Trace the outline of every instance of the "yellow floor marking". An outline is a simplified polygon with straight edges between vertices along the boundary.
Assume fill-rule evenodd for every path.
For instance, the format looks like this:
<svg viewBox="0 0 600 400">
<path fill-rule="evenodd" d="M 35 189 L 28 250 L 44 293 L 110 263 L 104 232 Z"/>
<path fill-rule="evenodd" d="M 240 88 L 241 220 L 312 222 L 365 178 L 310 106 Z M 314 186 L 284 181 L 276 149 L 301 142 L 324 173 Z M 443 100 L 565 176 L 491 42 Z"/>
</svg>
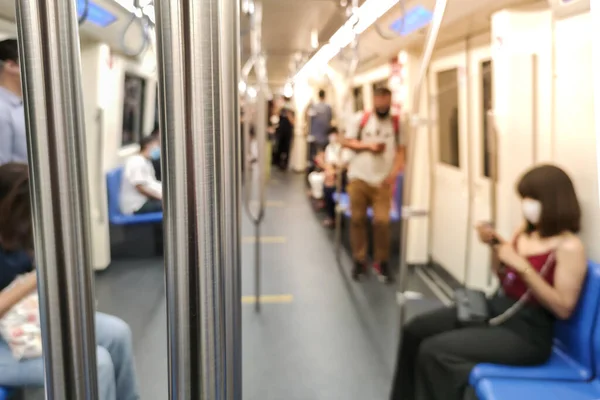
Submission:
<svg viewBox="0 0 600 400">
<path fill-rule="evenodd" d="M 261 303 L 278 304 L 285 304 L 293 302 L 293 295 L 264 295 L 259 297 Z M 242 304 L 255 304 L 256 296 L 242 296 Z"/>
<path fill-rule="evenodd" d="M 286 238 L 281 236 L 261 236 L 260 239 L 260 243 L 267 244 L 282 244 L 286 242 Z M 242 239 L 243 243 L 255 243 L 256 241 L 256 237 L 254 236 L 247 236 Z"/>
</svg>

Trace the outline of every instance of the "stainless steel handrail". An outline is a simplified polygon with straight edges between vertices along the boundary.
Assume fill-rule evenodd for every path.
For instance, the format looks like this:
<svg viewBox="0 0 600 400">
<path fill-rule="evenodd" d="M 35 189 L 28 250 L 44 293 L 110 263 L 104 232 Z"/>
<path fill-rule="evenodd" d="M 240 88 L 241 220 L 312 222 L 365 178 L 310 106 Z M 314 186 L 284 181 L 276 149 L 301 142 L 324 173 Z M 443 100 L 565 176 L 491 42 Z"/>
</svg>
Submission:
<svg viewBox="0 0 600 400">
<path fill-rule="evenodd" d="M 104 187 L 103 181 L 104 179 L 104 166 L 103 162 L 104 154 L 104 109 L 100 106 L 97 111 L 96 118 L 98 129 L 98 135 L 97 164 L 97 168 L 98 180 L 97 187 L 100 188 Z M 105 212 L 106 212 L 102 206 L 104 203 L 98 200 L 98 223 L 104 224 L 105 218 Z"/>
<path fill-rule="evenodd" d="M 404 172 L 402 212 L 402 227 L 400 251 L 399 282 L 398 288 L 400 304 L 399 310 L 401 323 L 404 323 L 406 301 L 404 294 L 406 292 L 408 276 L 408 260 L 407 256 L 408 246 L 408 232 L 409 220 L 413 217 L 428 215 L 426 211 L 413 209 L 411 206 L 412 200 L 412 189 L 414 162 L 414 158 L 416 146 L 416 133 L 421 122 L 419 114 L 421 106 L 421 92 L 426 79 L 428 69 L 447 7 L 448 0 L 437 0 L 435 6 L 433 13 L 433 18 L 429 28 L 424 50 L 422 57 L 416 82 L 413 89 L 412 110 L 407 138 L 408 143 L 406 154 L 406 163 Z M 433 158 L 433 153 L 428 156 Z"/>
<path fill-rule="evenodd" d="M 344 149 L 341 147 L 338 155 L 338 164 L 336 168 L 336 194 L 337 198 L 336 202 L 335 227 L 335 247 L 336 259 L 339 266 L 341 266 L 341 262 L 342 220 L 343 208 L 339 205 L 342 192 L 343 177 L 342 175 L 345 167 L 343 164 L 343 155 Z M 359 62 L 358 39 L 356 36 L 351 43 L 352 56 L 346 78 L 348 84 L 343 103 L 342 103 L 345 109 L 349 109 L 348 107 L 353 94 L 352 92 L 354 76 Z M 345 117 L 352 120 L 351 113 Z"/>
<path fill-rule="evenodd" d="M 165 261 L 169 371 L 169 400 L 211 399 L 239 399 L 239 376 L 228 362 L 235 362 L 241 345 L 240 336 L 234 332 L 236 322 L 229 317 L 239 312 L 232 305 L 241 302 L 239 288 L 228 284 L 229 279 L 239 282 L 239 269 L 234 265 L 238 259 L 234 216 L 238 215 L 235 186 L 235 141 L 231 140 L 233 116 L 227 114 L 235 104 L 236 95 L 233 68 L 237 69 L 233 37 L 224 37 L 226 30 L 236 26 L 235 2 L 216 0 L 157 1 L 156 14 L 157 42 L 163 182 Z"/>
<path fill-rule="evenodd" d="M 266 177 L 267 173 L 266 156 L 267 135 L 266 116 L 266 68 L 264 57 L 261 53 L 262 4 L 254 3 L 254 12 L 250 15 L 251 25 L 250 39 L 252 52 L 251 58 L 246 64 L 242 73 L 244 81 L 247 84 L 250 73 L 254 70 L 257 81 L 254 118 L 255 122 L 255 138 L 258 150 L 255 170 L 258 175 L 259 189 L 258 211 L 254 213 L 251 206 L 253 180 L 248 177 L 252 177 L 252 165 L 248 161 L 248 155 L 251 145 L 249 120 L 250 106 L 253 101 L 248 94 L 246 89 L 245 115 L 243 126 L 244 151 L 243 158 L 243 203 L 247 214 L 254 226 L 255 250 L 255 311 L 260 312 L 261 278 L 261 255 L 260 238 L 261 234 L 260 227 L 264 218 L 266 201 Z"/>
<path fill-rule="evenodd" d="M 83 100 L 81 80 L 80 46 L 76 6 L 74 1 L 16 0 L 16 16 L 25 114 L 34 231 L 34 240 L 42 337 L 46 400 L 65 400 L 98 399 L 92 270 L 90 233 L 91 213 Z"/>
</svg>

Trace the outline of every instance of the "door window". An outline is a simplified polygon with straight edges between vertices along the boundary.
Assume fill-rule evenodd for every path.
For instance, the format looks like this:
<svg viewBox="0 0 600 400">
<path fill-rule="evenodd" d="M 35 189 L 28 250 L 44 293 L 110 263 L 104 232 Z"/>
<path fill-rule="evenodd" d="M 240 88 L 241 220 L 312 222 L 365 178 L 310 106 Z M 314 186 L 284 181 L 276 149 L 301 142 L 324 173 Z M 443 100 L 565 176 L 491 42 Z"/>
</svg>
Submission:
<svg viewBox="0 0 600 400">
<path fill-rule="evenodd" d="M 438 119 L 437 117 L 440 150 L 440 161 L 455 167 L 460 167 L 459 152 L 459 104 L 457 79 L 459 71 L 455 68 L 448 70 L 437 72 L 437 99 Z"/>
</svg>

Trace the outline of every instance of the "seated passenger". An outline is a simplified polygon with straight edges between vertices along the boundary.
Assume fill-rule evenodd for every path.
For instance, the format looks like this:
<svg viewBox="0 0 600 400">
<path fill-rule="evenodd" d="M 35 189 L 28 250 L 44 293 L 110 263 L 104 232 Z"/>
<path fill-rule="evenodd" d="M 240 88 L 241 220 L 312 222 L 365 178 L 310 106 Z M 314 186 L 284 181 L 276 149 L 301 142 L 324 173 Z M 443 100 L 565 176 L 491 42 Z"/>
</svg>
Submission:
<svg viewBox="0 0 600 400">
<path fill-rule="evenodd" d="M 36 274 L 32 263 L 33 245 L 28 166 L 24 164 L 11 163 L 0 166 L 0 317 L 7 313 L 14 305 L 36 290 Z M 95 313 L 95 332 L 97 344 L 98 387 L 100 400 L 138 400 L 139 396 L 134 367 L 131 332 L 129 326 L 119 318 L 101 313 Z M 43 358 L 32 358 L 16 361 L 8 344 L 0 337 L 0 385 L 11 387 L 44 387 Z"/>
<path fill-rule="evenodd" d="M 492 317 L 500 315 L 510 308 L 530 289 L 531 295 L 516 314 L 497 326 L 485 325 L 461 328 L 458 322 L 456 308 L 445 308 L 418 316 L 403 327 L 390 400 L 462 400 L 468 387 L 468 380 L 472 368 L 479 363 L 491 363 L 520 366 L 544 364 L 551 355 L 555 319 L 569 319 L 577 304 L 587 271 L 586 255 L 583 244 L 576 234 L 580 228 L 580 208 L 572 182 L 566 173 L 554 165 L 537 166 L 524 174 L 516 187 L 521 199 L 524 224 L 508 241 L 503 238 L 488 225 L 479 223 L 477 229 L 481 242 L 491 245 L 497 260 L 493 268 L 501 283 L 501 290 L 487 302 Z"/>
<path fill-rule="evenodd" d="M 151 160 L 160 157 L 160 142 L 157 136 L 150 135 L 141 139 L 140 144 L 140 153 L 132 156 L 127 159 L 125 163 L 121 185 L 121 194 L 120 201 L 122 213 L 126 215 L 156 212 L 162 211 L 162 183 L 156 179 L 154 167 Z"/>
<path fill-rule="evenodd" d="M 344 191 L 346 186 L 346 174 L 344 169 L 349 159 L 348 154 L 339 141 L 337 128 L 333 127 L 329 130 L 328 144 L 325 150 L 323 170 L 325 178 L 324 183 L 324 190 L 325 208 L 327 216 L 323 223 L 325 227 L 333 227 L 335 220 L 335 205 L 334 194 L 336 190 L 337 178 L 338 170 L 342 175 L 341 190 Z"/>
<path fill-rule="evenodd" d="M 157 181 L 161 181 L 162 179 L 162 170 L 161 165 L 160 150 L 158 153 L 154 154 L 154 159 L 153 157 L 151 161 L 155 172 L 155 177 Z M 157 128 L 149 135 L 156 137 L 160 143 L 160 132 Z"/>
<path fill-rule="evenodd" d="M 310 195 L 313 199 L 318 200 L 323 200 L 323 190 L 325 179 L 325 173 L 322 169 L 322 165 L 324 164 L 325 155 L 325 151 L 319 151 L 315 156 L 314 160 L 315 164 L 312 172 L 308 173 L 308 180 L 310 188 Z"/>
<path fill-rule="evenodd" d="M 390 234 L 390 208 L 393 196 L 393 187 L 399 174 L 404 166 L 404 147 L 398 117 L 391 115 L 391 90 L 380 87 L 375 90 L 374 97 L 375 113 L 363 115 L 347 133 L 343 145 L 357 153 L 350 162 L 348 168 L 348 194 L 350 198 L 351 218 L 350 237 L 354 266 L 351 274 L 356 281 L 367 271 L 367 209 L 372 206 L 373 218 L 374 268 L 390 283 L 394 278 L 389 266 Z"/>
</svg>

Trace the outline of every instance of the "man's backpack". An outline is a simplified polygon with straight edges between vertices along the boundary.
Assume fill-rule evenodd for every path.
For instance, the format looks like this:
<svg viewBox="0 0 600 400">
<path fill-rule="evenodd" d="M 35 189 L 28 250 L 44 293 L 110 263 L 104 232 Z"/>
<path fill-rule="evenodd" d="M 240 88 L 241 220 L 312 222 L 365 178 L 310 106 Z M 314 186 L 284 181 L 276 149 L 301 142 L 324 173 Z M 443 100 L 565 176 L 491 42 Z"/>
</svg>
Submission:
<svg viewBox="0 0 600 400">
<path fill-rule="evenodd" d="M 398 115 L 392 115 L 392 121 L 396 143 L 399 144 L 400 128 L 400 119 Z M 365 112 L 360 122 L 359 129 L 357 137 L 357 140 L 361 140 L 362 132 L 364 128 L 368 122 L 371 116 L 371 112 Z"/>
</svg>

